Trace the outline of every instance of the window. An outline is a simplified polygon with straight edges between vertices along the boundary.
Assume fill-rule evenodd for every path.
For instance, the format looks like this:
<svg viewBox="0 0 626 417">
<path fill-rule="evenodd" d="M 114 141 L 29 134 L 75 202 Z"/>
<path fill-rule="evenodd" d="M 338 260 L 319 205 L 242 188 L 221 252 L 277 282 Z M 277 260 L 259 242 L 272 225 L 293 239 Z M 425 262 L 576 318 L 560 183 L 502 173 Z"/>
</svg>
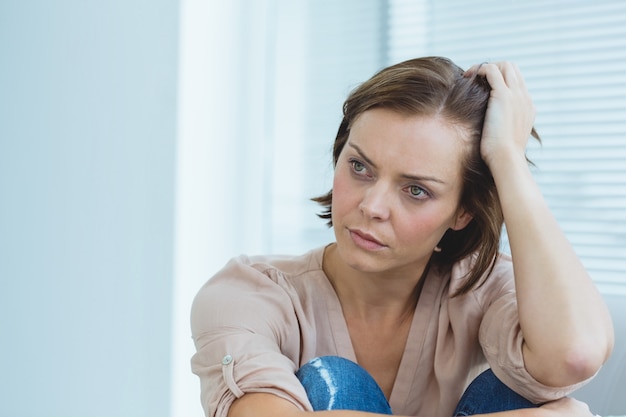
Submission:
<svg viewBox="0 0 626 417">
<path fill-rule="evenodd" d="M 275 204 L 274 230 L 289 232 L 277 234 L 272 246 L 279 251 L 290 249 L 303 250 L 332 238 L 310 214 L 318 208 L 305 200 L 327 190 L 332 176 L 330 146 L 340 120 L 341 105 L 349 90 L 384 66 L 417 56 L 432 55 L 448 56 L 464 68 L 482 61 L 512 60 L 521 67 L 537 108 L 536 126 L 543 139 L 543 145 L 529 144 L 529 156 L 536 164 L 534 174 L 554 214 L 594 279 L 604 291 L 626 291 L 626 3 L 606 0 L 591 3 L 587 1 L 537 0 L 521 2 L 476 1 L 470 6 L 463 0 L 391 0 L 387 2 L 372 1 L 355 4 L 325 2 L 310 4 L 307 84 L 303 140 L 299 161 L 303 165 L 301 194 L 290 192 L 291 204 Z M 288 218 L 295 219 L 290 227 L 282 228 Z M 312 179 L 305 177 L 315 172 Z"/>
<path fill-rule="evenodd" d="M 395 62 L 410 57 L 416 49 L 426 55 L 447 55 L 464 68 L 482 61 L 512 60 L 521 67 L 537 109 L 536 127 L 543 139 L 543 146 L 529 145 L 529 157 L 537 164 L 534 174 L 555 216 L 594 279 L 604 291 L 626 292 L 626 3 L 608 0 L 592 2 L 585 1 L 539 0 L 519 2 L 477 1 L 472 4 L 459 0 L 418 1 L 392 0 L 390 4 L 389 55 Z M 420 39 L 415 33 L 415 27 L 420 27 Z"/>
<path fill-rule="evenodd" d="M 307 199 L 329 190 L 332 174 L 330 147 L 340 120 L 341 104 L 350 90 L 382 67 L 414 56 L 433 55 L 448 56 L 464 67 L 483 61 L 513 60 L 521 67 L 537 108 L 536 126 L 544 141 L 542 146 L 529 144 L 529 156 L 537 164 L 534 174 L 553 212 L 596 282 L 606 291 L 626 291 L 626 116 L 626 3 L 606 0 L 592 3 L 585 1 L 538 0 L 522 2 L 479 1 L 470 6 L 462 0 L 391 0 L 387 2 L 313 2 L 306 11 L 307 30 L 302 34 L 304 52 L 297 57 L 306 62 L 300 81 L 305 85 L 298 92 L 307 98 L 300 105 L 300 125 L 296 139 L 281 127 L 287 118 L 275 119 L 273 184 L 267 242 L 268 251 L 296 253 L 329 241 L 333 237 L 312 214 L 320 209 Z M 281 89 L 292 89 L 293 85 L 282 85 L 276 78 L 276 101 L 280 115 L 281 98 L 288 100 L 282 109 L 293 107 L 294 96 L 281 95 Z M 296 176 L 300 184 L 292 185 Z"/>
</svg>

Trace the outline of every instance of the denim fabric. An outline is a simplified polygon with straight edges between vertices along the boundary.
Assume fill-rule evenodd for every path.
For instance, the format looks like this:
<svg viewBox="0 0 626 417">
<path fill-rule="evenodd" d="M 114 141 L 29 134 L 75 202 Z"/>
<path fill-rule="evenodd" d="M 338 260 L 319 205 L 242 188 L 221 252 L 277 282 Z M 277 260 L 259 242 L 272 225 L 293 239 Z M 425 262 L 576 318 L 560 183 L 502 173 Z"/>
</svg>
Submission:
<svg viewBox="0 0 626 417">
<path fill-rule="evenodd" d="M 455 411 L 454 416 L 469 416 L 477 414 L 482 414 L 526 408 L 533 408 L 538 407 L 509 388 L 496 377 L 490 369 L 488 369 L 478 376 L 470 385 L 467 389 L 459 402 Z"/>
<path fill-rule="evenodd" d="M 314 411 L 345 409 L 391 415 L 392 411 L 382 391 L 376 382 L 367 371 L 357 364 L 344 358 L 333 356 L 326 356 L 313 359 L 302 367 L 296 374 L 306 391 Z M 532 408 L 536 406 L 513 391 L 496 378 L 491 370 L 487 370 L 477 377 L 469 386 L 459 402 L 453 416 L 464 416 L 525 408 Z"/>
<path fill-rule="evenodd" d="M 299 379 L 304 386 L 314 411 L 331 410 L 348 410 L 363 411 L 391 415 L 391 409 L 382 391 L 376 382 L 367 371 L 357 364 L 344 358 L 333 356 L 316 357 L 303 366 L 296 374 Z"/>
</svg>

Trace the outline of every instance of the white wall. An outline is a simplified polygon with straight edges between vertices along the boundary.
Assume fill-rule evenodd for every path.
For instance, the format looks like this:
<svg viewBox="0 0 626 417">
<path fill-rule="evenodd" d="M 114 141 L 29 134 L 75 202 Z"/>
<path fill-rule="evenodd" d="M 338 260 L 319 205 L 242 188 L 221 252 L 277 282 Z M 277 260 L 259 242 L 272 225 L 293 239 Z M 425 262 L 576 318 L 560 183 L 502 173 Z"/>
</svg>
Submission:
<svg viewBox="0 0 626 417">
<path fill-rule="evenodd" d="M 0 4 L 0 324 L 2 343 L 0 349 L 0 416 L 148 416 L 153 417 L 169 415 L 169 395 L 173 229 L 178 16 L 177 0 L 126 1 L 38 0 L 3 0 Z"/>
</svg>

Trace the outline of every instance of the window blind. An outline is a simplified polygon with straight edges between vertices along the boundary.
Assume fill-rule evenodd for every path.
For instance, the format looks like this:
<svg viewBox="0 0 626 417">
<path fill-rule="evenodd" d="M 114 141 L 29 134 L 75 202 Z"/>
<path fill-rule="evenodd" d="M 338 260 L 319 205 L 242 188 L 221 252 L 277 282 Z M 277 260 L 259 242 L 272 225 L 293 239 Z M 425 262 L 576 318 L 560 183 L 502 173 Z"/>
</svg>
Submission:
<svg viewBox="0 0 626 417">
<path fill-rule="evenodd" d="M 604 292 L 626 292 L 626 3 L 614 0 L 595 1 L 529 0 L 523 2 L 442 0 L 432 1 L 389 0 L 388 64 L 419 55 L 446 55 L 463 67 L 484 61 L 510 60 L 516 62 L 521 68 L 537 109 L 536 127 L 543 139 L 543 146 L 529 145 L 529 156 L 535 163 L 534 175 L 551 209 L 580 257 L 594 279 Z"/>
</svg>

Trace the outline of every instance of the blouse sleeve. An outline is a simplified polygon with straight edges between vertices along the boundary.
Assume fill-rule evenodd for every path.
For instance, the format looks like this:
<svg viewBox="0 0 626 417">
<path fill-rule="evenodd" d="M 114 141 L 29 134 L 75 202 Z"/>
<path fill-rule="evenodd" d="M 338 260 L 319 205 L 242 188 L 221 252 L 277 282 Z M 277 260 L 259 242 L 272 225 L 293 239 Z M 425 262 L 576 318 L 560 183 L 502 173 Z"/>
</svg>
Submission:
<svg viewBox="0 0 626 417">
<path fill-rule="evenodd" d="M 490 287 L 485 292 L 484 306 L 485 312 L 479 331 L 479 339 L 488 362 L 495 375 L 508 386 L 527 399 L 537 404 L 558 399 L 566 396 L 586 384 L 589 380 L 574 385 L 563 387 L 553 387 L 545 385 L 536 380 L 525 368 L 522 350 L 523 337 L 518 314 L 512 267 L 511 262 L 506 259 L 499 261 L 491 277 L 484 287 Z"/>
<path fill-rule="evenodd" d="M 276 282 L 281 277 L 235 259 L 201 288 L 192 305 L 191 320 L 192 335 L 197 351 L 191 360 L 192 370 L 201 380 L 201 402 L 207 417 L 225 417 L 233 401 L 248 392 L 258 392 L 271 393 L 288 400 L 302 410 L 311 410 L 305 391 L 295 375 L 298 366 L 299 346 L 299 327 L 292 300 L 284 288 Z"/>
</svg>

